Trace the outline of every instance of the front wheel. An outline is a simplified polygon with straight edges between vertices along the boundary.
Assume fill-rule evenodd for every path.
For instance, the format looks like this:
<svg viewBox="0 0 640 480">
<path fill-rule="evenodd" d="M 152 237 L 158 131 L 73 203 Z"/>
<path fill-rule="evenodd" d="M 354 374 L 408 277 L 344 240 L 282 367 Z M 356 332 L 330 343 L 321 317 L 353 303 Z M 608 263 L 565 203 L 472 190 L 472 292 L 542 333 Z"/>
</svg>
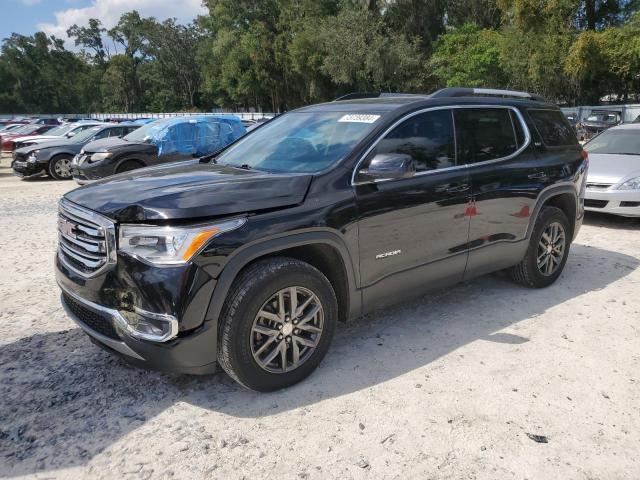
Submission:
<svg viewBox="0 0 640 480">
<path fill-rule="evenodd" d="M 285 257 L 275 257 L 259 261 L 247 268 L 234 283 L 222 311 L 218 343 L 218 360 L 223 369 L 233 378 L 245 387 L 260 391 L 271 391 L 292 385 L 302 380 L 314 371 L 327 352 L 334 332 L 338 311 L 335 293 L 328 279 L 318 270 L 305 262 Z"/>
<path fill-rule="evenodd" d="M 541 288 L 551 285 L 560 275 L 567 261 L 572 234 L 568 219 L 564 212 L 558 208 L 549 206 L 542 209 L 536 221 L 525 257 L 520 263 L 511 269 L 511 276 L 517 282 L 523 285 L 536 288 Z"/>
<path fill-rule="evenodd" d="M 50 162 L 48 168 L 48 172 L 51 177 L 56 180 L 66 180 L 72 178 L 71 167 L 72 157 L 65 155 L 60 155 L 53 158 Z"/>
</svg>

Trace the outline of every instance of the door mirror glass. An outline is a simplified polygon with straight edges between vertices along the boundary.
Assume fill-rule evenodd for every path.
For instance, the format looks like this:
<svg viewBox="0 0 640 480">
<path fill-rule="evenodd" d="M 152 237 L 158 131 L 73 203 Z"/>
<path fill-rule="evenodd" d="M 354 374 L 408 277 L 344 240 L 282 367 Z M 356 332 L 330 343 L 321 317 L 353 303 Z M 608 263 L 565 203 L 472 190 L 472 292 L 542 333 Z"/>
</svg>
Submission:
<svg viewBox="0 0 640 480">
<path fill-rule="evenodd" d="M 409 154 L 389 153 L 379 153 L 372 158 L 367 168 L 363 169 L 358 172 L 358 181 L 361 182 L 381 180 L 387 180 L 409 178 L 413 176 L 416 171 L 416 167 L 414 159 Z"/>
</svg>

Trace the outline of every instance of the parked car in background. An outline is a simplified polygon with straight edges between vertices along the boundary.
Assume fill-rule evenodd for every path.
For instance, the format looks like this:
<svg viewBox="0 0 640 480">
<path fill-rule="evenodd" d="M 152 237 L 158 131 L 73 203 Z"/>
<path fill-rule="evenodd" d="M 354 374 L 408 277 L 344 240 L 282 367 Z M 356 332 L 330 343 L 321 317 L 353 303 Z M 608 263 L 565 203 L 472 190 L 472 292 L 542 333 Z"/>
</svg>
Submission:
<svg viewBox="0 0 640 480">
<path fill-rule="evenodd" d="M 578 126 L 579 139 L 585 141 L 592 138 L 601 132 L 619 124 L 622 123 L 621 113 L 616 111 L 598 110 L 593 110 L 586 119 L 579 123 Z"/>
<path fill-rule="evenodd" d="M 328 351 L 337 324 L 388 305 L 489 272 L 507 269 L 516 283 L 535 288 L 550 287 L 561 274 L 583 218 L 583 197 L 587 158 L 559 107 L 524 92 L 453 88 L 429 94 L 339 101 L 305 107 L 278 116 L 214 156 L 126 173 L 68 192 L 60 202 L 56 276 L 66 311 L 97 344 L 139 366 L 192 374 L 211 373 L 217 364 L 243 386 L 262 391 L 276 390 L 299 382 L 313 372 Z"/>
<path fill-rule="evenodd" d="M 46 125 L 54 125 L 52 126 L 60 125 L 62 122 L 56 118 L 41 118 L 35 117 L 31 119 L 29 123 L 33 124 Z"/>
<path fill-rule="evenodd" d="M 25 125 L 24 123 L 19 123 L 15 124 L 4 124 L 4 125 L 0 127 L 0 136 L 3 132 L 7 132 L 12 131 Z"/>
<path fill-rule="evenodd" d="M 23 125 L 29 123 L 27 120 L 21 119 L 15 119 L 11 118 L 13 119 L 4 119 L 0 120 L 0 130 L 9 125 Z"/>
<path fill-rule="evenodd" d="M 116 139 L 111 138 L 93 142 L 85 146 L 83 150 L 73 161 L 72 172 L 74 179 L 80 183 L 96 180 L 118 173 L 126 172 L 138 168 L 200 157 L 220 150 L 244 135 L 246 131 L 239 118 L 235 116 L 227 115 L 223 116 L 197 116 L 160 119 L 147 124 L 125 137 Z"/>
<path fill-rule="evenodd" d="M 589 154 L 590 165 L 587 179 L 585 199 L 585 209 L 595 211 L 629 217 L 640 217 L 640 124 L 630 123 L 608 129 L 587 143 L 584 147 Z"/>
<path fill-rule="evenodd" d="M 70 138 L 87 129 L 95 126 L 104 125 L 100 122 L 88 122 L 82 121 L 82 122 L 62 124 L 50 130 L 44 135 L 18 137 L 13 139 L 14 145 L 14 150 L 27 146 L 45 142 L 52 140 L 56 140 L 60 138 Z"/>
<path fill-rule="evenodd" d="M 83 130 L 70 138 L 62 138 L 21 148 L 13 152 L 12 168 L 15 174 L 22 177 L 28 177 L 45 173 L 57 180 L 71 179 L 71 164 L 72 160 L 86 144 L 95 140 L 120 137 L 129 133 L 140 127 L 136 125 L 114 124 L 101 124 Z"/>
<path fill-rule="evenodd" d="M 46 124 L 27 124 L 8 133 L 2 133 L 0 136 L 1 147 L 3 152 L 12 152 L 15 147 L 14 141 L 16 138 L 29 136 L 42 135 L 54 128 L 56 125 Z"/>
</svg>

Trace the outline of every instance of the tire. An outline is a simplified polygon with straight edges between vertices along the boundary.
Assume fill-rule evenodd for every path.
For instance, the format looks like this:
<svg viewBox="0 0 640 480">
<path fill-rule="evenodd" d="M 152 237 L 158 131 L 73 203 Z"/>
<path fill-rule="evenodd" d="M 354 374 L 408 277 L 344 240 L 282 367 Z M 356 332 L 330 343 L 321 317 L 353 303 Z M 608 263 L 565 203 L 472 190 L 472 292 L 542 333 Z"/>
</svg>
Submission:
<svg viewBox="0 0 640 480">
<path fill-rule="evenodd" d="M 119 165 L 116 170 L 115 173 L 117 174 L 131 171 L 140 168 L 144 167 L 142 166 L 144 165 L 139 162 L 134 160 L 127 160 Z"/>
<path fill-rule="evenodd" d="M 59 155 L 51 159 L 46 170 L 50 177 L 56 180 L 67 180 L 72 178 L 71 169 L 70 170 L 71 165 L 72 157 L 68 155 Z"/>
<path fill-rule="evenodd" d="M 338 315 L 337 299 L 329 280 L 316 268 L 299 260 L 286 257 L 273 257 L 258 261 L 246 269 L 232 285 L 221 313 L 218 336 L 218 362 L 228 375 L 248 389 L 265 392 L 284 388 L 300 382 L 315 370 L 327 352 L 330 345 Z M 269 317 L 280 315 L 280 302 L 291 309 L 291 288 L 295 288 L 295 302 L 300 310 L 310 297 L 310 302 L 298 316 L 291 315 L 291 319 L 283 314 L 284 320 L 275 321 Z M 259 361 L 267 362 L 275 350 L 279 350 L 272 362 L 260 365 Z M 305 322 L 320 304 L 313 321 Z M 298 355 L 298 364 L 294 364 L 294 348 Z M 311 333 L 306 330 L 316 328 L 320 333 Z M 282 353 L 281 349 L 285 349 L 284 372 Z M 313 347 L 299 342 L 316 343 Z M 267 330 L 265 336 L 260 332 Z M 263 312 L 268 318 L 262 317 Z"/>
<path fill-rule="evenodd" d="M 532 232 L 525 257 L 519 264 L 511 268 L 510 274 L 514 281 L 527 287 L 544 288 L 554 283 L 563 271 L 568 257 L 573 230 L 570 225 L 567 217 L 563 211 L 556 207 L 548 206 L 543 208 L 539 214 Z M 562 252 L 559 253 L 560 240 L 549 243 L 550 236 L 555 231 L 563 235 Z M 543 263 L 540 267 L 540 258 Z"/>
</svg>

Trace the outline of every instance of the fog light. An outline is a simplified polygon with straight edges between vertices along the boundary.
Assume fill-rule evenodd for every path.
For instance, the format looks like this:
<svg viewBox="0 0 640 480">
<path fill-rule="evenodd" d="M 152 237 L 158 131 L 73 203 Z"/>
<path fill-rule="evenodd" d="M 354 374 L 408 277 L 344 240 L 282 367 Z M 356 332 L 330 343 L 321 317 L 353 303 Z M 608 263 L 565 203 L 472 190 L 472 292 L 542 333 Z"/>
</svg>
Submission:
<svg viewBox="0 0 640 480">
<path fill-rule="evenodd" d="M 165 342 L 176 336 L 178 332 L 178 323 L 176 318 L 170 315 L 153 313 L 134 307 L 134 311 L 119 311 L 122 322 L 122 326 L 129 335 L 139 339 L 156 342 Z"/>
</svg>

